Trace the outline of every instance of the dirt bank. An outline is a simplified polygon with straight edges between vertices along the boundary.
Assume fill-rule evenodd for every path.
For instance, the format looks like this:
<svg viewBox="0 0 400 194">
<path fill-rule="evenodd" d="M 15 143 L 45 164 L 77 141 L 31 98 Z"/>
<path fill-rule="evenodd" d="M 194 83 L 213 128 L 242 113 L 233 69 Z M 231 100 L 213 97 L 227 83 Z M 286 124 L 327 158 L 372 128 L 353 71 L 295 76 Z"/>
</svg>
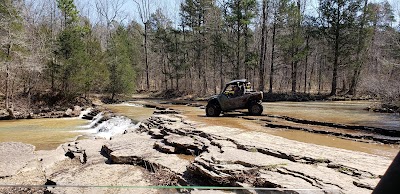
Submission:
<svg viewBox="0 0 400 194">
<path fill-rule="evenodd" d="M 90 99 L 83 97 L 79 97 L 69 98 L 59 95 L 41 94 L 43 95 L 37 94 L 29 101 L 28 99 L 22 98 L 18 100 L 15 100 L 9 109 L 4 109 L 4 104 L 0 103 L 0 120 L 27 119 L 51 118 L 76 117 L 80 115 L 81 111 L 94 106 L 99 105 L 97 98 Z"/>
</svg>

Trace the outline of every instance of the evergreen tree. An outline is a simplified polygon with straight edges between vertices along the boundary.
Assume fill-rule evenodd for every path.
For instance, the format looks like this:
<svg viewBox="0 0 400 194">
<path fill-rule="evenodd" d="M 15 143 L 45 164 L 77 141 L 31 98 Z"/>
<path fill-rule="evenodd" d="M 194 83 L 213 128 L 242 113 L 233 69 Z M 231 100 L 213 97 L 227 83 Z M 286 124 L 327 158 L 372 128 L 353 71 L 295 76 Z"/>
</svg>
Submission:
<svg viewBox="0 0 400 194">
<path fill-rule="evenodd" d="M 292 94 L 296 93 L 297 80 L 298 76 L 297 77 L 298 66 L 300 62 L 304 59 L 306 55 L 305 42 L 304 36 L 302 32 L 302 25 L 303 17 L 301 13 L 300 0 L 297 0 L 297 2 L 285 0 L 282 0 L 280 6 L 280 13 L 283 21 L 282 25 L 286 27 L 286 34 L 281 34 L 278 38 L 278 43 L 282 52 L 283 57 L 286 63 L 291 65 L 291 90 Z"/>
<path fill-rule="evenodd" d="M 60 70 L 54 72 L 60 72 L 60 81 L 62 85 L 62 91 L 68 94 L 74 88 L 69 86 L 74 86 L 76 79 L 74 78 L 81 69 L 81 67 L 88 63 L 88 56 L 85 52 L 83 38 L 89 30 L 86 26 L 80 27 L 78 21 L 78 12 L 74 4 L 74 0 L 57 0 L 58 6 L 62 13 L 64 19 L 63 24 L 64 29 L 58 34 L 56 45 L 58 46 L 54 52 L 56 56 L 58 65 L 49 62 L 50 68 L 54 68 L 59 67 Z"/>
<path fill-rule="evenodd" d="M 167 68 L 168 64 L 167 63 L 167 54 L 168 56 L 167 48 L 170 43 L 171 45 L 171 40 L 169 34 L 172 27 L 172 22 L 163 14 L 161 9 L 157 9 L 155 13 L 151 15 L 150 20 L 150 28 L 149 30 L 152 35 L 152 50 L 158 57 L 157 61 L 161 67 L 161 72 L 163 76 L 163 82 L 165 90 L 169 89 L 168 88 L 168 81 L 170 81 L 172 86 L 172 73 L 169 68 Z"/>
<path fill-rule="evenodd" d="M 322 33 L 323 32 L 333 54 L 333 68 L 332 75 L 331 90 L 330 95 L 336 95 L 337 91 L 338 77 L 339 66 L 343 65 L 347 62 L 348 64 L 349 57 L 354 50 L 353 46 L 357 44 L 357 31 L 356 24 L 357 14 L 360 10 L 360 0 L 321 0 L 319 10 L 321 14 L 321 18 L 323 23 Z"/>
<path fill-rule="evenodd" d="M 367 20 L 368 4 L 368 0 L 364 0 L 363 11 L 359 20 L 358 31 L 358 38 L 356 50 L 356 57 L 355 62 L 353 66 L 353 73 L 349 90 L 347 94 L 351 95 L 355 95 L 356 93 L 356 89 L 359 81 L 359 77 L 363 66 L 367 57 L 365 56 L 366 52 L 366 41 L 371 34 L 367 32 Z"/>
<path fill-rule="evenodd" d="M 249 25 L 251 24 L 251 20 L 255 17 L 255 13 L 257 5 L 257 2 L 254 0 L 233 0 L 227 2 L 228 12 L 226 20 L 230 25 L 235 35 L 235 50 L 236 62 L 234 65 L 234 78 L 239 80 L 240 76 L 241 65 L 248 60 L 246 59 L 249 55 L 248 50 L 247 40 L 249 40 L 250 33 L 249 33 Z M 243 52 L 242 48 L 246 49 Z M 244 37 L 245 41 L 242 41 Z"/>
<path fill-rule="evenodd" d="M 132 63 L 132 57 L 131 53 L 133 44 L 132 40 L 130 40 L 128 32 L 123 26 L 119 25 L 116 30 L 112 37 L 107 49 L 107 64 L 109 72 L 109 84 L 107 90 L 111 94 L 111 98 L 113 101 L 117 94 L 128 94 L 133 92 L 134 86 L 135 74 L 134 69 Z"/>
<path fill-rule="evenodd" d="M 100 41 L 93 34 L 89 21 L 85 21 L 85 27 L 84 25 L 85 33 L 82 38 L 83 46 L 83 50 L 79 50 L 78 54 L 75 58 L 80 61 L 74 61 L 74 63 L 80 66 L 75 68 L 79 69 L 73 77 L 73 81 L 75 85 L 77 91 L 82 92 L 88 97 L 89 92 L 94 91 L 101 92 L 106 86 L 108 82 L 108 72 L 106 64 L 104 62 L 104 54 L 101 48 Z"/>
<path fill-rule="evenodd" d="M 190 37 L 186 40 L 189 48 L 192 52 L 191 53 L 192 59 L 190 62 L 193 68 L 197 68 L 198 80 L 201 84 L 201 94 L 206 94 L 208 85 L 207 84 L 207 53 L 208 46 L 206 38 L 209 32 L 206 27 L 206 17 L 209 13 L 210 9 L 213 4 L 213 0 L 185 0 L 181 5 L 181 11 L 180 13 L 182 21 L 182 27 L 187 29 L 190 33 Z"/>
</svg>

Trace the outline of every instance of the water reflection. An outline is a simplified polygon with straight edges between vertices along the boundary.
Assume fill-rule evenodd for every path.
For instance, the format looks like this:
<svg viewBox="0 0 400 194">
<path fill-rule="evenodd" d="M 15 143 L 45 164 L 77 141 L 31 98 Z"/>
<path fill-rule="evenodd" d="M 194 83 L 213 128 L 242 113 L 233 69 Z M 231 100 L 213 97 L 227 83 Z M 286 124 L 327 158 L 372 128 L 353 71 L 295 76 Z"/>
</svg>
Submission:
<svg viewBox="0 0 400 194">
<path fill-rule="evenodd" d="M 367 107 L 376 102 L 366 101 L 346 101 L 342 102 L 285 102 L 263 103 L 265 114 L 282 115 L 301 119 L 335 123 L 342 124 L 360 125 L 396 130 L 400 130 L 400 118 L 397 114 L 371 112 L 364 110 Z"/>
</svg>

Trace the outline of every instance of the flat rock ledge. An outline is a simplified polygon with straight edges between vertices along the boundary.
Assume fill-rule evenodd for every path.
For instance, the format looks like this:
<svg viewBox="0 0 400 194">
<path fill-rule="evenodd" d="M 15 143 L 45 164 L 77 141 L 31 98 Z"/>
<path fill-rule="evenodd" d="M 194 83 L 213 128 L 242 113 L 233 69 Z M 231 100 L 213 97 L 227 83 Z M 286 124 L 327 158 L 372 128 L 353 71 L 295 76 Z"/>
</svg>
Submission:
<svg viewBox="0 0 400 194">
<path fill-rule="evenodd" d="M 254 188 L 266 188 L 275 189 L 280 193 L 370 193 L 377 184 L 391 162 L 388 158 L 364 153 L 298 142 L 260 132 L 245 131 L 240 129 L 217 126 L 204 126 L 198 123 L 191 122 L 181 115 L 171 110 L 163 112 L 159 112 L 143 122 L 137 127 L 126 130 L 124 134 L 116 136 L 109 140 L 100 139 L 96 140 L 81 140 L 61 145 L 55 150 L 34 152 L 35 146 L 19 143 L 9 142 L 0 144 L 0 184 L 43 185 L 50 183 L 61 185 L 112 185 L 123 186 L 127 185 L 146 186 L 152 185 L 213 186 L 242 187 L 241 193 L 258 193 Z M 41 193 L 49 191 L 53 193 L 66 193 L 93 192 L 92 188 L 49 188 L 0 188 L 0 193 Z M 121 188 L 117 190 L 110 190 L 103 188 L 96 193 L 122 193 L 130 192 Z M 138 193 L 156 193 L 156 190 L 146 189 Z M 182 192 L 202 193 L 198 190 L 183 190 Z"/>
<path fill-rule="evenodd" d="M 45 181 L 44 174 L 41 169 L 40 162 L 37 158 L 34 151 L 36 146 L 15 142 L 5 142 L 0 144 L 0 185 L 44 185 Z M 39 187 L 23 188 L 17 187 L 0 187 L 0 193 L 44 193 L 46 189 Z"/>
<path fill-rule="evenodd" d="M 35 147 L 32 145 L 25 144 L 17 142 L 7 142 L 3 143 L 0 143 L 0 166 L 4 168 L 0 168 L 0 178 L 9 177 L 14 175 L 20 170 L 28 164 L 31 160 L 35 159 L 35 157 L 34 153 Z"/>
<path fill-rule="evenodd" d="M 285 193 L 370 193 L 382 176 L 392 161 L 388 158 L 357 152 L 298 142 L 258 132 L 245 132 L 241 130 L 216 126 L 210 127 L 205 127 L 187 120 L 182 115 L 165 113 L 155 115 L 140 124 L 138 128 L 126 130 L 124 134 L 114 138 L 103 145 L 102 151 L 112 164 L 129 164 L 142 166 L 155 175 L 160 185 L 186 185 L 209 186 L 221 186 L 273 188 Z M 246 189 L 247 193 L 254 193 L 254 190 Z"/>
</svg>

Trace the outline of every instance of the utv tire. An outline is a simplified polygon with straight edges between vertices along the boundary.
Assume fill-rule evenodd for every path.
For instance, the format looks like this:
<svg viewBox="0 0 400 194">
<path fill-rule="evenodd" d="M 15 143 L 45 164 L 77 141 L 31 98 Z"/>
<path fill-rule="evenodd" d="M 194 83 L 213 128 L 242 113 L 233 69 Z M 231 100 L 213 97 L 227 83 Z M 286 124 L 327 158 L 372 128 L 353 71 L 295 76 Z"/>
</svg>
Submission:
<svg viewBox="0 0 400 194">
<path fill-rule="evenodd" d="M 253 104 L 252 102 L 248 108 L 249 114 L 255 116 L 260 116 L 262 114 L 263 110 L 263 106 L 259 103 L 254 102 Z"/>
<path fill-rule="evenodd" d="M 221 109 L 219 108 L 220 107 L 214 104 L 209 104 L 208 106 L 207 104 L 206 111 L 206 116 L 209 117 L 218 117 L 220 115 L 221 111 Z"/>
</svg>

